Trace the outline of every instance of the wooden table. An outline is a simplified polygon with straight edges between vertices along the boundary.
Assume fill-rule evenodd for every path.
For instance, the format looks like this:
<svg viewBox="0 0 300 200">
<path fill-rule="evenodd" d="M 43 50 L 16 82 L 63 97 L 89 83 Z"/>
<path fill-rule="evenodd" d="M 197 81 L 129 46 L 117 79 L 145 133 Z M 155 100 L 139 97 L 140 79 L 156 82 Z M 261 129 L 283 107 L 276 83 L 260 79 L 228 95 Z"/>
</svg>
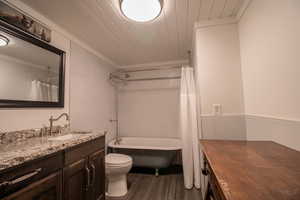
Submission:
<svg viewBox="0 0 300 200">
<path fill-rule="evenodd" d="M 300 152 L 270 141 L 232 141 L 210 140 L 200 140 L 201 146 L 204 156 L 205 168 L 201 171 L 208 176 L 208 185 L 206 195 L 206 199 L 225 200 L 300 200 Z"/>
</svg>

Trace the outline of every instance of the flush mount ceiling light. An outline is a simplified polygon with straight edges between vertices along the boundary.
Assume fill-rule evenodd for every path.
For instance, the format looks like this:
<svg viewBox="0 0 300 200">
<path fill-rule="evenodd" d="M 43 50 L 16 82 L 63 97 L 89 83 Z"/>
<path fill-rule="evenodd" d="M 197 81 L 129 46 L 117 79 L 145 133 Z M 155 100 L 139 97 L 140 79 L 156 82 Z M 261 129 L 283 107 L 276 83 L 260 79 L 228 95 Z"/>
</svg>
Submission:
<svg viewBox="0 0 300 200">
<path fill-rule="evenodd" d="M 120 0 L 120 6 L 121 10 L 125 17 L 137 22 L 148 22 L 153 20 L 157 18 L 160 14 L 162 10 L 163 6 L 163 0 Z"/>
<path fill-rule="evenodd" d="M 9 42 L 9 39 L 2 35 L 0 35 L 0 47 L 7 46 Z"/>
</svg>

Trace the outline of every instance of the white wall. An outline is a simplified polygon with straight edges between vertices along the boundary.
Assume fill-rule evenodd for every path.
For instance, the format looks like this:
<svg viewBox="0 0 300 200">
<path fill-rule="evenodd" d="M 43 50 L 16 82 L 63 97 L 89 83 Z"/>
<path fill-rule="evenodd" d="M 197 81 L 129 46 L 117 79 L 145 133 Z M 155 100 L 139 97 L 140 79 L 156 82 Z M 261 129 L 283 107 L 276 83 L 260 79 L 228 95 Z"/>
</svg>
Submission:
<svg viewBox="0 0 300 200">
<path fill-rule="evenodd" d="M 179 93 L 179 80 L 166 80 L 160 81 L 156 80 L 154 81 L 130 82 L 126 86 L 122 86 L 119 90 L 119 114 L 120 136 L 127 136 L 150 137 L 175 138 L 179 138 L 179 102 L 180 98 Z M 180 70 L 165 70 L 167 71 L 153 72 L 131 73 L 131 78 L 140 78 L 170 76 L 180 76 Z"/>
<path fill-rule="evenodd" d="M 71 78 L 70 87 L 70 106 L 71 124 L 71 128 L 77 130 L 93 130 L 102 132 L 106 130 L 108 131 L 108 139 L 114 137 L 115 129 L 115 124 L 109 122 L 109 120 L 115 118 L 116 111 L 115 110 L 115 90 L 108 80 L 109 74 L 113 69 L 105 64 L 97 57 L 93 55 L 74 43 L 71 43 L 71 65 L 70 74 Z"/>
<path fill-rule="evenodd" d="M 1 93 L 0 95 L 0 99 L 28 100 L 37 100 L 32 98 L 32 81 L 37 80 L 47 80 L 48 74 L 47 70 L 42 69 L 20 60 L 17 60 L 12 57 L 8 57 L 6 56 L 0 55 L 0 89 Z"/>
<path fill-rule="evenodd" d="M 200 113 L 198 116 L 199 133 L 201 138 L 205 139 L 246 140 L 246 126 L 245 124 L 242 85 L 240 54 L 238 32 L 237 24 L 224 24 L 224 25 L 201 27 L 196 28 L 194 38 L 195 42 L 193 52 L 193 60 L 195 71 L 196 86 L 198 91 L 198 113 Z M 213 114 L 213 104 L 220 104 L 222 107 L 222 114 L 217 116 Z M 201 175 L 201 185 L 202 193 L 204 196 L 207 183 L 207 177 Z M 203 161 L 201 158 L 201 167 L 203 167 Z"/>
<path fill-rule="evenodd" d="M 0 131 L 11 131 L 35 128 L 40 128 L 44 125 L 49 125 L 49 119 L 51 115 L 57 116 L 64 112 L 69 113 L 70 101 L 69 103 L 70 95 L 70 67 L 71 69 L 70 56 L 74 52 L 74 56 L 72 56 L 72 65 L 74 65 L 74 76 L 74 80 L 72 83 L 76 82 L 81 74 L 85 76 L 80 77 L 86 81 L 80 81 L 81 85 L 77 85 L 79 88 L 72 91 L 73 98 L 72 107 L 73 113 L 70 113 L 74 128 L 79 128 L 93 130 L 97 129 L 101 131 L 106 130 L 113 132 L 113 128 L 106 122 L 113 113 L 113 104 L 109 101 L 114 99 L 112 98 L 113 89 L 109 87 L 106 82 L 109 64 L 106 65 L 96 58 L 95 54 L 100 57 L 99 54 L 91 49 L 86 45 L 70 35 L 47 18 L 18 0 L 9 0 L 9 2 L 44 23 L 52 29 L 52 39 L 51 44 L 56 47 L 65 51 L 66 55 L 65 82 L 65 108 L 48 108 L 4 109 L 0 109 Z M 71 40 L 77 42 L 86 49 L 89 49 L 89 53 L 73 43 L 71 51 Z M 81 93 L 83 88 L 90 88 L 90 90 L 85 93 Z M 80 118 L 81 113 L 78 112 L 82 110 L 82 115 L 88 117 L 85 119 Z M 65 124 L 63 120 L 57 124 Z M 80 96 L 84 94 L 87 97 Z M 98 101 L 98 105 L 94 103 Z M 99 69 L 96 69 L 98 65 Z"/>
<path fill-rule="evenodd" d="M 300 64 L 300 25 L 299 21 L 300 15 L 300 0 L 275 1 L 271 0 L 253 0 L 239 24 L 241 47 L 242 66 L 244 83 L 245 105 L 245 110 L 247 114 L 266 115 L 282 118 L 300 119 L 300 108 L 299 104 L 300 100 L 299 84 Z"/>
<path fill-rule="evenodd" d="M 268 140 L 272 140 L 299 150 L 300 148 L 300 108 L 299 104 L 300 100 L 299 84 L 300 64 L 300 36 L 300 25 L 299 21 L 300 15 L 300 0 L 275 1 L 271 0 L 253 0 L 241 20 L 239 24 L 241 51 L 243 79 L 245 102 L 245 109 L 247 117 L 247 135 L 249 140 L 263 139 Z"/>
<path fill-rule="evenodd" d="M 199 100 L 201 105 L 201 114 L 200 118 L 202 127 L 202 137 L 208 139 L 246 139 L 245 123 L 243 114 L 244 112 L 241 71 L 240 54 L 238 32 L 237 24 L 226 24 L 217 26 L 201 27 L 197 28 L 195 32 L 195 37 L 196 45 L 195 50 L 196 52 L 194 62 L 195 62 L 197 86 L 199 91 L 200 96 Z M 213 116 L 213 104 L 220 104 L 222 107 L 222 116 Z"/>
</svg>

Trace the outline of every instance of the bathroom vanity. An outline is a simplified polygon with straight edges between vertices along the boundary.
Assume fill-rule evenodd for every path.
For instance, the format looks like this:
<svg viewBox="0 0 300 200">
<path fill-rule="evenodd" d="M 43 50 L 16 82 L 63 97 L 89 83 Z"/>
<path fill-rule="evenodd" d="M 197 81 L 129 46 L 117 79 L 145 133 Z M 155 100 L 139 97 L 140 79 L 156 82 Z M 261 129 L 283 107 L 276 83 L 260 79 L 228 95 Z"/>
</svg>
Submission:
<svg viewBox="0 0 300 200">
<path fill-rule="evenodd" d="M 204 168 L 201 172 L 209 179 L 205 196 L 205 200 L 255 200 L 273 200 L 277 199 L 296 200 L 300 200 L 300 152 L 291 149 L 279 144 L 269 141 L 233 141 L 201 140 L 201 146 L 204 157 Z"/>
<path fill-rule="evenodd" d="M 6 200 L 62 200 L 105 200 L 105 166 L 104 161 L 105 153 L 104 149 L 105 145 L 105 138 L 104 134 L 98 133 L 80 134 L 76 133 L 61 139 L 63 136 L 57 137 L 44 138 L 38 137 L 33 137 L 20 142 L 14 142 L 5 144 L 1 144 L 0 150 L 0 200 Z"/>
</svg>

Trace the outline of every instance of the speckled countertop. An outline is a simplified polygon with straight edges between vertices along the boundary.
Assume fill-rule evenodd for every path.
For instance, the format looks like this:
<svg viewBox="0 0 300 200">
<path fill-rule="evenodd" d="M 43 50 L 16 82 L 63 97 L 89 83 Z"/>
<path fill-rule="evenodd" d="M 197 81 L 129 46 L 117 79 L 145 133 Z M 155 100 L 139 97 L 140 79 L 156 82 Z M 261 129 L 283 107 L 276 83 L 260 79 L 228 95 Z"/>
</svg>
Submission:
<svg viewBox="0 0 300 200">
<path fill-rule="evenodd" d="M 80 133 L 74 133 L 72 138 L 65 140 L 51 140 L 49 136 L 45 137 L 34 137 L 30 138 L 20 141 L 13 141 L 8 143 L 0 144 L 0 171 L 9 168 L 19 165 L 25 162 L 40 158 L 62 150 L 66 149 L 85 142 L 104 136 L 104 133 L 89 132 L 91 133 L 78 134 Z"/>
</svg>

